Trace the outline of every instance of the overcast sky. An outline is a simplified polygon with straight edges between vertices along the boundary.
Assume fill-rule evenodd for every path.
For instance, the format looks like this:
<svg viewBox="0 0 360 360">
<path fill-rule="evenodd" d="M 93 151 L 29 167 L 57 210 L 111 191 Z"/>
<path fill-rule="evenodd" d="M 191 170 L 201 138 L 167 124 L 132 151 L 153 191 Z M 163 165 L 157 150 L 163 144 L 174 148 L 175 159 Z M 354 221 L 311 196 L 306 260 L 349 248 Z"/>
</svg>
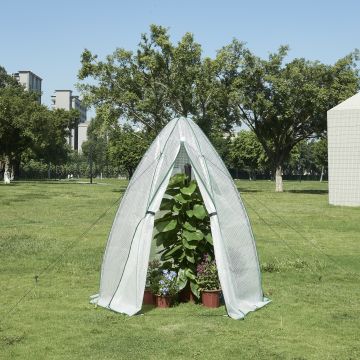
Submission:
<svg viewBox="0 0 360 360">
<path fill-rule="evenodd" d="M 74 89 L 80 64 L 80 55 L 85 47 L 102 57 L 113 52 L 118 47 L 135 49 L 140 39 L 140 33 L 147 32 L 151 23 L 168 27 L 173 40 L 177 41 L 186 32 L 193 32 L 196 40 L 203 46 L 204 55 L 215 56 L 216 50 L 229 43 L 235 37 L 246 42 L 248 47 L 258 55 L 264 56 L 277 49 L 280 44 L 287 44 L 291 47 L 290 57 L 303 57 L 328 63 L 333 63 L 339 58 L 360 47 L 360 1 L 303 0 L 299 1 L 283 0 L 262 1 L 208 0 L 134 0 L 130 1 L 100 0 L 71 0 L 51 1 L 40 0 L 4 1 L 0 4 L 0 63 L 10 74 L 19 70 L 31 70 L 43 79 L 43 103 L 49 106 L 51 93 L 56 89 Z"/>
</svg>

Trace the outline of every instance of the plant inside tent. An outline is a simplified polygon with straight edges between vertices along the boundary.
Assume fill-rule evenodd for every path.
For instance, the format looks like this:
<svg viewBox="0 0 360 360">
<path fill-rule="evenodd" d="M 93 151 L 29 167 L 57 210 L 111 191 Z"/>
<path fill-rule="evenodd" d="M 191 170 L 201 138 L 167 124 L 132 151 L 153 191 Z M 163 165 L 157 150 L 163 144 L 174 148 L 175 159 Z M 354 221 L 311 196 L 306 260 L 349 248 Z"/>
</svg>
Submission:
<svg viewBox="0 0 360 360">
<path fill-rule="evenodd" d="M 163 200 L 160 207 L 160 217 L 155 220 L 155 237 L 157 246 L 160 247 L 159 253 L 164 268 L 174 269 L 178 274 L 178 284 L 180 290 L 184 288 L 189 284 L 192 292 L 195 296 L 199 297 L 199 286 L 196 279 L 196 272 L 197 266 L 202 260 L 204 254 L 208 254 L 210 258 L 214 258 L 214 253 L 210 225 L 210 218 L 203 204 L 203 200 L 200 193 L 198 186 L 195 180 L 190 181 L 189 177 L 184 174 L 177 174 L 171 178 Z"/>
</svg>

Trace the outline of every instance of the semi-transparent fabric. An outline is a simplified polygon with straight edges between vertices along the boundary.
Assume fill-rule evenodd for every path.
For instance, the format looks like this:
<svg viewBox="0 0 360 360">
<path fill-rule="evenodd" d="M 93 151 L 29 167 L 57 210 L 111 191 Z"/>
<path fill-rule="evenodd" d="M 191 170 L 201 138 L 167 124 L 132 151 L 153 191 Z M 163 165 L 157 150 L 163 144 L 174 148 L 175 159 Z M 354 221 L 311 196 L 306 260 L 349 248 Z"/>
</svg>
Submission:
<svg viewBox="0 0 360 360">
<path fill-rule="evenodd" d="M 108 241 L 103 261 L 99 294 L 92 297 L 92 302 L 118 312 L 133 315 L 140 311 L 144 292 L 154 221 L 154 214 L 158 211 L 171 175 L 180 172 L 184 163 L 190 163 L 208 212 L 211 216 L 211 228 L 219 275 L 228 315 L 235 319 L 240 319 L 248 313 L 267 304 L 269 300 L 263 297 L 260 272 L 255 242 L 247 215 L 239 194 L 225 165 L 208 139 L 198 126 L 191 119 L 179 118 L 171 121 L 161 132 L 147 151 L 130 181 L 115 217 Z"/>
</svg>

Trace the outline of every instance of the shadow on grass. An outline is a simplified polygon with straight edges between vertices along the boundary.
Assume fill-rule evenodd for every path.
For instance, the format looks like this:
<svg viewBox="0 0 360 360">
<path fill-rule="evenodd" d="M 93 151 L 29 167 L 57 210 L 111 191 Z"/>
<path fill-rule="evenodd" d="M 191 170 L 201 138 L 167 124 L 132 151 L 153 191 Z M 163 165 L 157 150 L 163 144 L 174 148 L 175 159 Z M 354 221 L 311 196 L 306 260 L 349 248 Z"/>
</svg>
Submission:
<svg viewBox="0 0 360 360">
<path fill-rule="evenodd" d="M 13 203 L 20 203 L 25 202 L 30 200 L 34 200 L 45 199 L 47 200 L 52 198 L 53 196 L 41 193 L 42 194 L 37 193 L 35 194 L 29 193 L 31 194 L 23 194 L 20 196 L 12 198 L 10 198 L 4 201 L 3 205 L 10 205 Z"/>
<path fill-rule="evenodd" d="M 171 316 L 171 317 L 175 316 L 184 317 L 227 317 L 227 313 L 213 313 L 213 314 L 209 312 L 199 313 L 192 313 L 182 312 L 176 313 L 173 312 L 169 313 L 167 308 L 162 309 L 159 311 L 157 307 L 149 305 L 147 306 L 143 306 L 143 307 L 140 312 L 135 315 L 137 316 L 141 316 L 143 315 L 157 317 L 167 317 Z"/>
<path fill-rule="evenodd" d="M 20 181 L 15 181 L 10 184 L 11 185 L 19 185 L 38 186 L 42 184 L 47 185 L 102 185 L 103 183 L 92 182 L 94 183 L 90 184 L 90 181 L 76 181 L 56 180 L 28 180 L 30 181 L 22 180 L 18 180 Z"/>
<path fill-rule="evenodd" d="M 245 189 L 238 187 L 237 188 L 238 192 L 243 193 L 253 193 L 264 192 L 261 190 L 249 189 Z"/>
<path fill-rule="evenodd" d="M 127 187 L 122 187 L 122 188 L 110 190 L 113 192 L 120 193 L 126 192 L 125 191 Z"/>
<path fill-rule="evenodd" d="M 310 194 L 316 194 L 314 195 L 324 194 L 328 194 L 328 190 L 323 190 L 319 189 L 315 190 L 307 189 L 309 190 L 304 189 L 302 190 L 285 190 L 285 192 L 292 193 Z"/>
</svg>

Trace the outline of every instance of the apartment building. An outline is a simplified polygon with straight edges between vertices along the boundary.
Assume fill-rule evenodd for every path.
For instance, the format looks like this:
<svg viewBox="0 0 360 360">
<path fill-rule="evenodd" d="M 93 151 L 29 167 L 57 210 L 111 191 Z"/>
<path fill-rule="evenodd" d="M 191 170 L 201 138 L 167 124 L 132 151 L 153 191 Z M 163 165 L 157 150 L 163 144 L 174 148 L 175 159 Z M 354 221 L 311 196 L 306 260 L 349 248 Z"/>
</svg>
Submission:
<svg viewBox="0 0 360 360">
<path fill-rule="evenodd" d="M 83 142 L 87 140 L 86 135 L 85 126 L 87 129 L 86 116 L 87 109 L 82 103 L 78 96 L 72 94 L 72 90 L 55 90 L 54 96 L 53 94 L 51 98 L 52 100 L 52 105 L 54 109 L 63 109 L 67 110 L 76 109 L 80 112 L 79 124 L 75 129 L 71 129 L 71 133 L 69 137 L 68 142 L 72 149 L 76 150 L 81 152 L 81 146 Z M 80 139 L 79 137 L 79 128 L 81 133 Z M 85 130 L 85 135 L 83 134 Z"/>
<path fill-rule="evenodd" d="M 13 76 L 27 91 L 31 91 L 38 92 L 39 95 L 38 100 L 40 104 L 41 102 L 42 80 L 39 76 L 30 71 L 17 71 L 19 72 L 13 74 Z"/>
</svg>

